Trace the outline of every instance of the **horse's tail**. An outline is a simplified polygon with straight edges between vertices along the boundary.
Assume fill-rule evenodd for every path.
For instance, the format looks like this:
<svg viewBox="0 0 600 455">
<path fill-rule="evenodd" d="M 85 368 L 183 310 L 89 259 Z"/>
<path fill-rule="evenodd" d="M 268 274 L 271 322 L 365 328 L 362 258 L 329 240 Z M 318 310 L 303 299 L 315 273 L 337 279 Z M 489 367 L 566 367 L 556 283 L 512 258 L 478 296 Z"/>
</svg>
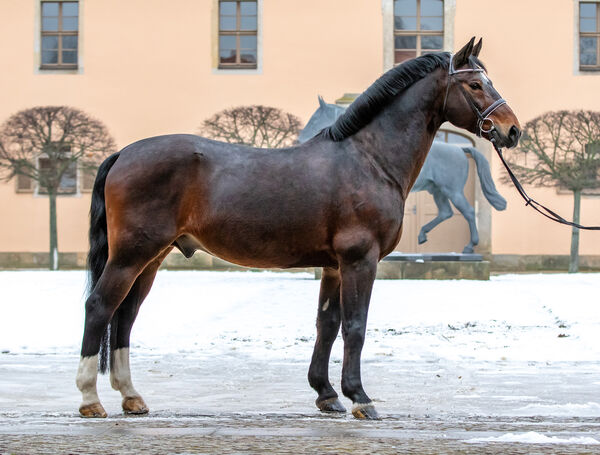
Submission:
<svg viewBox="0 0 600 455">
<path fill-rule="evenodd" d="M 119 151 L 106 159 L 99 167 L 94 184 L 92 194 L 90 215 L 89 243 L 90 247 L 87 262 L 89 275 L 88 280 L 88 294 L 93 291 L 104 269 L 108 259 L 107 221 L 106 218 L 105 195 L 105 184 L 107 176 L 111 168 L 119 157 Z M 111 340 L 111 324 L 109 324 L 101 340 L 99 356 L 99 371 L 104 374 L 107 371 Z M 113 338 L 116 334 L 116 330 L 113 330 Z"/>
<path fill-rule="evenodd" d="M 492 178 L 489 164 L 487 160 L 479 151 L 472 147 L 464 147 L 463 150 L 465 153 L 470 154 L 475 161 L 480 182 L 483 193 L 487 200 L 495 209 L 500 211 L 505 209 L 507 205 L 506 199 L 498 192 Z"/>
</svg>

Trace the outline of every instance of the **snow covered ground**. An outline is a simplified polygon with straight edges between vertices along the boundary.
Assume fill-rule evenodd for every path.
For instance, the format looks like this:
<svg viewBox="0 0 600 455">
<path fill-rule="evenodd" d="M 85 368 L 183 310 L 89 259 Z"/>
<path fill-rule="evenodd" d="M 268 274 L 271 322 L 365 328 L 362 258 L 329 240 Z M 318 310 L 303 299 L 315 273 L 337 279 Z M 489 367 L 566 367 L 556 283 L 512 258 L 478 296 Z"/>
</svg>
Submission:
<svg viewBox="0 0 600 455">
<path fill-rule="evenodd" d="M 591 447 L 600 443 L 600 274 L 499 275 L 488 281 L 376 281 L 371 301 L 367 338 L 363 354 L 363 376 L 367 392 L 376 400 L 380 413 L 393 420 L 429 419 L 432 415 L 446 423 L 475 419 L 482 431 L 465 433 L 466 424 L 456 423 L 455 437 L 470 446 L 501 444 L 585 445 Z M 132 369 L 135 382 L 158 420 L 174 413 L 259 413 L 315 415 L 314 396 L 305 378 L 313 347 L 319 282 L 307 274 L 261 272 L 189 272 L 161 271 L 133 329 L 132 340 Z M 85 276 L 81 271 L 56 272 L 18 271 L 0 273 L 0 434 L 17 424 L 40 422 L 40 416 L 52 411 L 61 423 L 75 417 L 79 395 L 73 384 L 82 334 Z M 99 379 L 100 395 L 110 416 L 119 412 L 119 396 L 110 390 L 105 378 Z M 338 338 L 331 357 L 331 379 L 338 391 L 342 344 Z M 487 420 L 500 421 L 496 428 Z"/>
</svg>

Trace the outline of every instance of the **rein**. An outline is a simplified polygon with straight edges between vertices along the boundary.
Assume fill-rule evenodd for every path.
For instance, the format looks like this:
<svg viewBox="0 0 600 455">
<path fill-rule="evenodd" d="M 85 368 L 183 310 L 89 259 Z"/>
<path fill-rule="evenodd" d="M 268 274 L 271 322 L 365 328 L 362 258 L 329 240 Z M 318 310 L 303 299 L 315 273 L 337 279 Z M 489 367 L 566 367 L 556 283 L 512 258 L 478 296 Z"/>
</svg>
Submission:
<svg viewBox="0 0 600 455">
<path fill-rule="evenodd" d="M 567 220 L 552 210 L 540 203 L 536 201 L 528 195 L 507 163 L 502 153 L 502 149 L 497 145 L 495 140 L 491 133 L 496 129 L 493 121 L 489 116 L 497 109 L 507 102 L 502 98 L 498 99 L 482 112 L 481 112 L 471 97 L 461 84 L 457 84 L 463 95 L 478 119 L 476 133 L 479 138 L 483 133 L 488 134 L 489 139 L 502 162 L 511 180 L 519 193 L 526 203 L 525 205 L 529 206 L 547 218 L 558 223 L 579 229 L 588 230 L 600 230 L 600 226 L 584 226 Z M 450 85 L 450 78 L 458 73 L 471 72 L 485 72 L 483 68 L 471 68 L 458 70 L 454 69 L 453 60 L 453 55 L 451 55 L 449 65 L 448 80 L 443 110 L 445 113 L 448 93 Z M 485 128 L 487 122 L 489 122 L 489 128 Z"/>
</svg>

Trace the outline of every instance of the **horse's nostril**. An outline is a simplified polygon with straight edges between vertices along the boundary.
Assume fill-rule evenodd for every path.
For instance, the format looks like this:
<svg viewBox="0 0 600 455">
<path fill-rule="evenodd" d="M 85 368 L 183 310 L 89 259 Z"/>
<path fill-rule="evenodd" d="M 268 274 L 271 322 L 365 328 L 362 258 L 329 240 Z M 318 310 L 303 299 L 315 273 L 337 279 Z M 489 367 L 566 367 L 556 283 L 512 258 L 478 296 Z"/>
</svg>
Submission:
<svg viewBox="0 0 600 455">
<path fill-rule="evenodd" d="M 510 129 L 509 132 L 509 138 L 511 141 L 513 145 L 517 145 L 519 139 L 521 134 L 521 132 L 517 127 L 513 125 Z"/>
</svg>

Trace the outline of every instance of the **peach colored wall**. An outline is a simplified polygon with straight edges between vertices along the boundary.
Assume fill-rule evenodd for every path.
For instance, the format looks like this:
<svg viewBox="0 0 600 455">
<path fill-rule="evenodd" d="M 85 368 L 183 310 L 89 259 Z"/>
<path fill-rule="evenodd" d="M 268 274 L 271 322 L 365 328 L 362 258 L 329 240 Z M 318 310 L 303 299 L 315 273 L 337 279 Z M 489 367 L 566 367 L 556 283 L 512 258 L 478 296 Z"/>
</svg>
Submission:
<svg viewBox="0 0 600 455">
<path fill-rule="evenodd" d="M 315 108 L 317 92 L 331 102 L 346 92 L 362 92 L 380 73 L 383 66 L 382 0 L 263 0 L 262 34 L 263 48 L 262 71 L 258 74 L 220 74 L 212 69 L 212 0 L 84 0 L 81 13 L 83 74 L 39 74 L 34 65 L 36 0 L 0 0 L 0 60 L 5 63 L 0 74 L 0 122 L 23 107 L 48 104 L 64 104 L 78 107 L 104 121 L 121 147 L 142 137 L 175 132 L 195 132 L 203 119 L 228 106 L 258 103 L 276 106 L 307 119 Z M 568 108 L 600 109 L 600 75 L 574 76 L 573 62 L 575 5 L 569 0 L 457 0 L 454 33 L 456 50 L 473 35 L 484 36 L 483 58 L 494 81 L 523 123 L 546 110 Z M 568 254 L 570 229 L 550 223 L 523 206 L 514 189 L 505 185 L 498 186 L 510 203 L 507 212 L 492 212 L 492 253 L 541 254 Z M 47 198 L 14 194 L 14 183 L 0 184 L 0 201 L 3 221 L 0 225 L 0 251 L 44 251 L 47 247 Z M 61 251 L 84 251 L 87 247 L 86 233 L 89 195 L 59 198 L 59 247 Z M 570 218 L 572 203 L 569 196 L 558 196 L 554 190 L 531 189 L 531 193 Z M 600 199 L 582 200 L 583 222 L 600 224 Z M 581 254 L 600 254 L 599 233 L 582 233 Z M 501 172 L 498 160 L 492 162 L 496 182 Z"/>
<path fill-rule="evenodd" d="M 484 36 L 484 45 L 481 56 L 495 85 L 517 114 L 522 124 L 548 110 L 569 109 L 581 109 L 600 110 L 600 74 L 575 75 L 574 67 L 575 31 L 575 20 L 578 13 L 572 0 L 457 0 L 455 23 L 455 48 L 459 47 L 473 35 Z M 571 229 L 551 222 L 524 206 L 522 199 L 510 185 L 499 185 L 499 190 L 508 199 L 508 209 L 503 212 L 492 211 L 492 253 L 497 254 L 569 254 Z M 531 196 L 554 209 L 568 219 L 572 218 L 572 195 L 560 195 L 553 189 L 527 187 L 527 191 Z M 600 197 L 584 197 L 581 202 L 582 223 L 600 225 Z M 580 254 L 600 254 L 600 233 L 581 231 Z M 492 161 L 495 181 L 505 172 L 498 158 Z"/>
<path fill-rule="evenodd" d="M 34 62 L 35 0 L 0 0 L 0 59 L 11 64 L 0 72 L 0 122 L 17 111 L 34 105 L 63 104 L 78 107 L 102 120 L 108 127 L 121 147 L 143 137 L 176 132 L 195 132 L 203 119 L 224 108 L 244 104 L 265 104 L 279 107 L 306 120 L 317 107 L 317 93 L 332 102 L 345 91 L 361 91 L 377 77 L 382 69 L 381 10 L 377 3 L 360 0 L 304 0 L 300 2 L 263 0 L 263 62 L 261 74 L 215 74 L 211 66 L 211 28 L 212 0 L 85 0 L 80 16 L 84 44 L 82 50 L 84 70 L 82 74 L 36 74 Z M 48 203 L 46 198 L 14 194 L 14 183 L 0 184 L 0 199 L 3 221 L 0 225 L 0 251 L 44 251 L 48 244 Z M 58 202 L 59 246 L 60 251 L 83 251 L 87 249 L 87 230 L 89 195 L 61 198 Z M 356 28 L 346 26 L 354 23 L 369 24 Z"/>
</svg>

